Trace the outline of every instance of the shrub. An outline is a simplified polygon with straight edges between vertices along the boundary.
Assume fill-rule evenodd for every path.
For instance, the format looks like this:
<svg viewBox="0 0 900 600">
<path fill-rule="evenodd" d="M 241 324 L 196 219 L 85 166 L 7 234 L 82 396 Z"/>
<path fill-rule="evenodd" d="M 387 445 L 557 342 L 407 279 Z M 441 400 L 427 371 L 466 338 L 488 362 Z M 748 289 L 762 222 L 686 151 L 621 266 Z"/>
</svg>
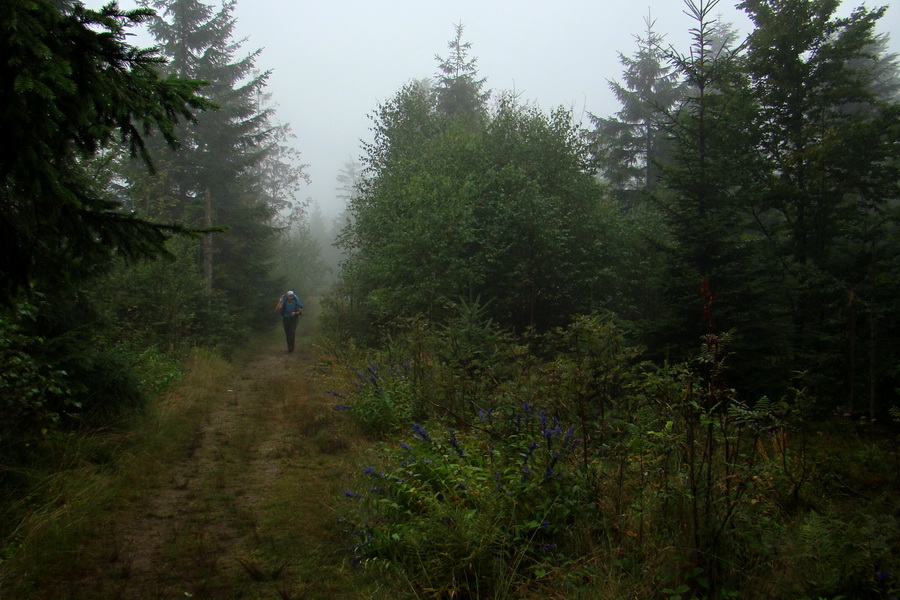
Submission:
<svg viewBox="0 0 900 600">
<path fill-rule="evenodd" d="M 352 369 L 355 376 L 352 392 L 344 393 L 331 390 L 326 392 L 344 402 L 335 406 L 335 410 L 348 410 L 366 435 L 380 437 L 398 430 L 402 425 L 413 420 L 415 406 L 413 386 L 409 379 L 409 367 L 407 363 L 382 367 L 370 362 L 363 370 Z"/>
<path fill-rule="evenodd" d="M 431 434 L 421 425 L 412 425 L 413 439 L 387 452 L 388 469 L 366 466 L 363 475 L 366 479 L 359 491 L 344 492 L 354 503 L 345 522 L 345 532 L 353 537 L 352 555 L 355 562 L 364 565 L 387 564 L 413 571 L 432 588 L 452 595 L 498 593 L 521 578 L 541 578 L 551 566 L 564 559 L 564 548 L 572 525 L 579 513 L 587 510 L 581 472 L 574 466 L 573 451 L 579 443 L 572 428 L 565 429 L 557 420 L 527 404 L 520 409 L 499 412 L 483 411 L 477 424 L 464 435 L 451 429 L 440 436 Z"/>
</svg>

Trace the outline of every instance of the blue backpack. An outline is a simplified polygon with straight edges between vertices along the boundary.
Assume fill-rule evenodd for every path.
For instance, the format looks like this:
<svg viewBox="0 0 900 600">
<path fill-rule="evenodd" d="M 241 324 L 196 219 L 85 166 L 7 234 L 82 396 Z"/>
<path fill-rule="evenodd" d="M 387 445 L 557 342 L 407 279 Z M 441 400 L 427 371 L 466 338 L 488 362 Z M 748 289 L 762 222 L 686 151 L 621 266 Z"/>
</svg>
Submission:
<svg viewBox="0 0 900 600">
<path fill-rule="evenodd" d="M 287 293 L 281 297 L 280 301 L 282 306 L 281 311 L 282 316 L 285 317 L 291 316 L 290 312 L 288 312 L 288 306 Z M 298 296 L 294 294 L 294 302 L 297 306 L 299 313 L 302 314 L 302 302 Z"/>
</svg>

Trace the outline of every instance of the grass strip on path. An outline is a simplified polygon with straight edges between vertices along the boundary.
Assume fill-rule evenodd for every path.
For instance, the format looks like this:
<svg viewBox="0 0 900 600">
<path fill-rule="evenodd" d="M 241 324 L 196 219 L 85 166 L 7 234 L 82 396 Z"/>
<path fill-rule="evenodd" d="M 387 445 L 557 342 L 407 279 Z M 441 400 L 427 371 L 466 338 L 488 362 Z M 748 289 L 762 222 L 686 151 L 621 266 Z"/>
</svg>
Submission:
<svg viewBox="0 0 900 600">
<path fill-rule="evenodd" d="M 106 434 L 115 445 L 107 462 L 100 467 L 87 458 L 76 470 L 55 476 L 67 484 L 52 505 L 22 524 L 18 539 L 19 548 L 0 567 L 0 598 L 88 600 L 199 598 L 218 599 L 373 598 L 394 596 L 382 583 L 363 579 L 346 561 L 345 540 L 338 539 L 331 505 L 359 458 L 351 438 L 342 431 L 323 395 L 315 392 L 308 373 L 313 361 L 308 340 L 293 353 L 285 353 L 279 334 L 272 334 L 243 352 L 233 366 L 210 355 L 196 355 L 182 384 L 157 403 L 128 434 Z"/>
</svg>

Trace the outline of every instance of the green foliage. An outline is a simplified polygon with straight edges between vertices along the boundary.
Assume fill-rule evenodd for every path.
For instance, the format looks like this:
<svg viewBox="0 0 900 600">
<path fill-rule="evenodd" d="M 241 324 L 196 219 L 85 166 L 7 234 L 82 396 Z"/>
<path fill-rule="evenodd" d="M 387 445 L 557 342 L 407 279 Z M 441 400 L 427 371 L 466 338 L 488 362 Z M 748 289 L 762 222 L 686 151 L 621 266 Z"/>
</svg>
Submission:
<svg viewBox="0 0 900 600">
<path fill-rule="evenodd" d="M 673 242 L 665 247 L 667 257 L 666 276 L 659 291 L 668 301 L 651 326 L 655 333 L 647 341 L 657 353 L 665 347 L 679 361 L 691 354 L 696 338 L 713 330 L 729 330 L 745 325 L 740 316 L 759 304 L 770 305 L 768 295 L 777 293 L 768 262 L 769 256 L 758 252 L 756 237 L 746 234 L 747 218 L 736 191 L 745 187 L 756 163 L 756 153 L 747 151 L 755 142 L 753 131 L 744 126 L 756 109 L 747 92 L 739 58 L 733 50 L 717 50 L 713 13 L 718 1 L 688 2 L 688 12 L 695 21 L 690 52 L 683 54 L 670 52 L 669 60 L 684 80 L 689 91 L 665 124 L 667 132 L 675 143 L 671 162 L 662 168 L 665 190 L 654 197 L 664 216 Z M 704 303 L 713 298 L 715 314 L 704 313 Z M 765 315 L 753 323 L 767 322 L 773 315 Z"/>
<path fill-rule="evenodd" d="M 137 356 L 103 335 L 106 331 L 95 306 L 82 291 L 121 258 L 123 264 L 168 253 L 167 242 L 175 233 L 194 233 L 182 225 L 162 225 L 127 210 L 121 197 L 116 195 L 109 167 L 117 149 L 148 162 L 153 133 L 160 133 L 164 144 L 177 147 L 176 128 L 213 104 L 197 95 L 201 83 L 158 73 L 162 60 L 156 50 L 137 49 L 126 43 L 129 28 L 151 18 L 150 10 L 121 11 L 113 2 L 96 12 L 76 2 L 7 2 L 0 11 L 0 50 L 6 58 L 0 70 L 3 130 L 8 142 L 0 153 L 0 256 L 0 304 L 10 307 L 2 314 L 2 393 L 5 419 L 2 429 L 4 459 L 26 448 L 34 452 L 46 435 L 83 424 L 99 424 L 141 405 L 144 396 L 135 367 Z"/>
<path fill-rule="evenodd" d="M 87 306 L 73 299 L 66 300 L 67 311 L 61 311 L 61 303 L 55 298 L 35 294 L 36 304 L 21 303 L 13 310 L 6 310 L 0 320 L 0 359 L 4 367 L 0 382 L 6 419 L 0 431 L 6 445 L 3 453 L 20 445 L 27 446 L 55 429 L 69 429 L 84 424 L 101 424 L 141 406 L 150 385 L 142 389 L 135 364 L 141 357 L 124 348 L 107 343 L 97 332 L 99 325 Z M 75 313 L 80 317 L 80 325 L 73 324 Z"/>
<path fill-rule="evenodd" d="M 439 323 L 448 317 L 448 307 L 458 300 L 485 302 L 489 315 L 500 327 L 521 330 L 534 326 L 540 330 L 565 323 L 573 314 L 603 302 L 604 290 L 615 288 L 604 259 L 615 253 L 615 214 L 605 210 L 599 185 L 585 170 L 580 155 L 581 144 L 569 115 L 561 110 L 548 116 L 506 100 L 483 127 L 457 122 L 446 125 L 434 112 L 434 96 L 422 87 L 411 86 L 380 111 L 375 144 L 368 150 L 372 179 L 352 204 L 353 222 L 344 243 L 350 257 L 344 268 L 342 287 L 349 310 L 365 315 L 353 320 L 367 322 L 376 332 L 398 320 L 420 314 Z"/>
<path fill-rule="evenodd" d="M 0 24 L 0 52 L 5 58 L 0 73 L 3 89 L 0 95 L 0 126 L 6 139 L 0 158 L 0 302 L 9 306 L 18 293 L 36 281 L 53 284 L 63 276 L 75 277 L 106 261 L 113 252 L 131 259 L 161 253 L 164 241 L 182 227 L 159 225 L 120 211 L 120 204 L 98 188 L 85 170 L 85 161 L 118 136 L 130 153 L 147 158 L 145 137 L 153 130 L 160 131 L 167 143 L 175 145 L 174 130 L 179 119 L 192 119 L 196 110 L 211 106 L 195 94 L 201 84 L 172 77 L 163 79 L 156 70 L 161 60 L 154 50 L 140 50 L 125 43 L 128 27 L 145 21 L 149 15 L 145 10 L 121 11 L 113 2 L 99 11 L 88 10 L 78 2 L 23 1 L 4 2 Z"/>
<path fill-rule="evenodd" d="M 409 364 L 380 367 L 374 363 L 370 363 L 362 370 L 351 368 L 355 378 L 352 382 L 353 389 L 346 393 L 334 391 L 327 392 L 346 403 L 335 406 L 335 410 L 349 410 L 364 433 L 376 437 L 382 437 L 395 432 L 414 418 L 416 405 L 414 393 L 409 377 Z"/>
<path fill-rule="evenodd" d="M 463 594 L 501 597 L 505 586 L 545 576 L 550 567 L 563 561 L 567 530 L 582 505 L 585 487 L 570 459 L 577 442 L 571 428 L 567 431 L 545 413 L 527 405 L 516 411 L 482 413 L 478 428 L 465 437 L 450 431 L 440 440 L 430 435 L 422 426 L 414 425 L 414 441 L 388 453 L 384 460 L 393 466 L 384 471 L 371 466 L 365 469 L 366 479 L 359 484 L 370 488 L 364 495 L 348 490 L 344 494 L 356 504 L 345 524 L 349 535 L 355 536 L 354 560 L 366 565 L 388 561 L 402 565 L 430 588 L 450 595 Z"/>
<path fill-rule="evenodd" d="M 0 396 L 4 418 L 0 436 L 4 447 L 10 443 L 12 436 L 34 439 L 40 436 L 41 432 L 60 422 L 67 411 L 76 411 L 81 407 L 73 397 L 72 384 L 66 371 L 48 356 L 47 339 L 31 335 L 28 326 L 33 324 L 38 312 L 35 306 L 21 302 L 13 308 L 4 310 L 0 319 Z"/>
<path fill-rule="evenodd" d="M 160 9 L 160 15 L 150 20 L 149 29 L 158 42 L 161 53 L 169 59 L 165 72 L 207 81 L 204 94 L 219 106 L 178 130 L 185 143 L 182 152 L 168 155 L 163 147 L 154 149 L 167 168 L 150 181 L 135 175 L 130 179 L 137 184 L 136 207 L 149 206 L 168 217 L 203 227 L 215 226 L 227 231 L 206 239 L 197 261 L 208 289 L 221 299 L 218 312 L 228 315 L 228 321 L 262 328 L 271 326 L 271 306 L 281 285 L 273 274 L 277 240 L 276 211 L 292 209 L 301 213 L 304 206 L 294 203 L 293 196 L 306 175 L 296 153 L 286 145 L 292 136 L 288 127 L 274 124 L 274 111 L 263 102 L 269 73 L 257 71 L 256 63 L 260 50 L 241 57 L 237 55 L 244 41 L 233 41 L 235 2 L 226 2 L 217 9 L 198 0 L 148 0 L 142 4 Z"/>
<path fill-rule="evenodd" d="M 779 399 L 747 400 L 727 383 L 734 356 L 728 351 L 729 336 L 706 336 L 692 362 L 660 367 L 644 361 L 607 314 L 578 318 L 566 329 L 520 346 L 491 328 L 476 305 L 461 309 L 453 324 L 434 330 L 417 321 L 392 341 L 381 356 L 410 356 L 409 366 L 391 371 L 375 367 L 356 373 L 356 392 L 346 396 L 348 412 L 364 423 L 379 409 L 396 421 L 382 431 L 396 432 L 403 424 L 396 406 L 411 407 L 412 418 L 429 425 L 413 425 L 414 438 L 388 448 L 345 495 L 351 504 L 342 526 L 353 538 L 352 559 L 366 566 L 399 569 L 423 590 L 513 598 L 524 589 L 577 590 L 581 578 L 607 577 L 609 597 L 752 598 L 853 595 L 852 590 L 873 589 L 892 561 L 889 555 L 900 541 L 891 508 L 890 479 L 883 473 L 894 456 L 885 444 L 848 440 L 846 432 L 813 433 L 807 420 L 814 403 L 802 387 Z M 833 439 L 842 439 L 842 453 L 834 452 Z M 860 491 L 880 480 L 870 493 Z"/>
<path fill-rule="evenodd" d="M 780 259 L 769 267 L 791 286 L 784 289 L 780 301 L 790 318 L 788 343 L 796 349 L 794 369 L 807 371 L 814 377 L 808 382 L 818 392 L 841 390 L 852 399 L 856 387 L 867 387 L 872 395 L 878 385 L 873 378 L 863 382 L 855 365 L 841 381 L 842 364 L 857 364 L 858 327 L 879 328 L 869 320 L 879 318 L 873 314 L 859 320 L 857 301 L 876 302 L 878 272 L 892 271 L 877 248 L 892 246 L 892 206 L 898 196 L 895 128 L 887 123 L 896 121 L 896 106 L 877 99 L 883 75 L 878 73 L 891 58 L 878 55 L 874 28 L 885 10 L 860 8 L 847 17 L 837 17 L 838 2 L 799 0 L 775 3 L 764 0 L 748 0 L 741 4 L 756 26 L 749 38 L 745 66 L 757 112 L 747 120 L 757 133 L 756 152 L 763 160 L 747 191 L 760 227 Z M 853 356 L 840 355 L 849 329 Z M 870 360 L 881 344 L 874 334 L 869 337 Z"/>
<path fill-rule="evenodd" d="M 439 62 L 439 73 L 436 89 L 439 110 L 452 119 L 479 121 L 484 118 L 486 110 L 485 105 L 491 93 L 482 91 L 485 79 L 479 79 L 476 66 L 477 59 L 468 57 L 472 44 L 468 42 L 462 42 L 464 28 L 463 23 L 455 24 L 455 38 L 448 43 L 449 54 L 447 58 L 435 57 Z"/>
<path fill-rule="evenodd" d="M 104 321 L 107 334 L 118 343 L 125 343 L 135 347 L 158 345 L 173 350 L 182 350 L 192 345 L 215 339 L 208 327 L 201 319 L 208 312 L 212 297 L 203 291 L 203 282 L 193 258 L 199 246 L 197 240 L 181 239 L 170 241 L 167 245 L 170 258 L 130 265 L 119 263 L 105 273 L 95 279 L 89 293 Z"/>
<path fill-rule="evenodd" d="M 590 597 L 748 598 L 889 597 L 897 586 L 890 573 L 900 543 L 893 499 L 898 478 L 895 432 L 875 431 L 897 392 L 897 362 L 889 340 L 897 333 L 897 117 L 890 57 L 872 31 L 883 10 L 859 9 L 846 18 L 835 17 L 836 1 L 750 0 L 742 4 L 757 27 L 745 44 L 738 44 L 733 29 L 712 19 L 717 0 L 686 1 L 695 22 L 690 52 L 670 51 L 663 66 L 658 44 L 644 43 L 626 83 L 632 92 L 684 80 L 681 104 L 667 111 L 665 97 L 634 112 L 639 97 L 624 95 L 618 127 L 588 135 L 598 158 L 616 151 L 654 183 L 652 203 L 632 205 L 626 216 L 584 169 L 585 148 L 564 112 L 545 115 L 504 100 L 481 122 L 446 122 L 434 92 L 426 85 L 408 86 L 376 115 L 376 141 L 369 149 L 367 181 L 351 205 L 353 220 L 345 239 L 349 257 L 331 318 L 343 335 L 381 347 L 374 355 L 410 362 L 402 388 L 415 421 L 416 440 L 383 458 L 397 467 L 366 470 L 378 482 L 368 493 L 351 492 L 356 561 L 396 566 L 429 594 L 515 597 L 518 590 L 584 590 L 583 580 L 608 586 Z M 577 497 L 553 557 L 539 556 L 527 542 L 514 552 L 510 540 L 542 539 L 533 511 L 555 511 L 515 483 L 531 446 L 515 427 L 497 428 L 485 418 L 511 418 L 531 404 L 572 425 L 582 444 L 568 462 Z M 518 499 L 511 504 L 489 492 L 495 472 Z M 637 188 L 636 171 L 607 172 L 622 187 Z M 824 422 L 840 405 L 853 419 L 840 427 Z M 671 150 L 667 160 L 647 158 L 664 145 Z"/>
<path fill-rule="evenodd" d="M 166 352 L 155 346 L 149 346 L 139 353 L 137 359 L 137 367 L 139 380 L 138 384 L 141 390 L 150 397 L 156 397 L 184 375 L 183 356 L 170 352 Z"/>
<path fill-rule="evenodd" d="M 622 106 L 613 118 L 590 116 L 596 130 L 587 134 L 592 143 L 591 152 L 603 178 L 610 183 L 623 206 L 632 207 L 641 203 L 659 186 L 660 166 L 670 160 L 673 142 L 665 133 L 664 124 L 671 115 L 673 108 L 680 102 L 685 90 L 679 74 L 667 60 L 663 49 L 664 37 L 654 30 L 655 21 L 647 17 L 645 21 L 646 29 L 644 37 L 636 37 L 638 49 L 631 58 L 619 53 L 619 59 L 624 68 L 622 83 L 610 81 L 609 86 Z"/>
</svg>

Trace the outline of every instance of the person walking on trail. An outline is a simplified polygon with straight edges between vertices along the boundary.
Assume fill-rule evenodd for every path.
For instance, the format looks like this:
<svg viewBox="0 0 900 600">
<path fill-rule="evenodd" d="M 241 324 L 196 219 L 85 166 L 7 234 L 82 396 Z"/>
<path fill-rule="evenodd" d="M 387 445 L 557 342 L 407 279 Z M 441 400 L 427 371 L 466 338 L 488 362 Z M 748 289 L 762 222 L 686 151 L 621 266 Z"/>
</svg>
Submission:
<svg viewBox="0 0 900 600">
<path fill-rule="evenodd" d="M 293 291 L 287 291 L 279 300 L 275 310 L 280 312 L 283 319 L 283 324 L 287 345 L 287 352 L 293 352 L 295 341 L 295 334 L 299 318 L 302 313 L 302 303 Z"/>
</svg>

